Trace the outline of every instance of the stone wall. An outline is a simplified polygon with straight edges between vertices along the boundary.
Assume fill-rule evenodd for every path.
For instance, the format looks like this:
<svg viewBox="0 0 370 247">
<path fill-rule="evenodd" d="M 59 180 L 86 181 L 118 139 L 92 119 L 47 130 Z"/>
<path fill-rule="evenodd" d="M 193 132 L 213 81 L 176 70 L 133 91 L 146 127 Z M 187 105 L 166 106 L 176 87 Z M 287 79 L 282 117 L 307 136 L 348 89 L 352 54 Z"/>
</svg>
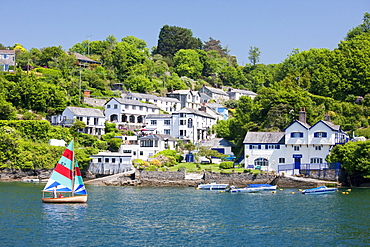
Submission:
<svg viewBox="0 0 370 247">
<path fill-rule="evenodd" d="M 247 173 L 236 173 L 224 174 L 220 173 L 204 172 L 202 179 L 185 179 L 185 170 L 177 172 L 141 171 L 137 171 L 135 175 L 135 180 L 138 182 L 132 183 L 119 183 L 122 185 L 154 186 L 186 187 L 196 187 L 200 183 L 212 183 L 210 182 L 225 183 L 239 187 L 244 187 L 248 184 L 256 184 L 267 183 L 276 185 L 279 187 L 283 187 L 287 188 L 290 187 L 294 188 L 301 187 L 316 187 L 324 184 L 325 182 L 319 183 L 321 182 L 313 181 L 295 180 L 289 177 L 261 174 L 256 175 Z"/>
<path fill-rule="evenodd" d="M 325 170 L 311 170 L 306 172 L 305 170 L 301 170 L 302 175 L 303 174 L 307 174 L 306 177 L 310 177 L 311 178 L 324 180 L 331 181 L 338 181 L 339 173 L 340 175 L 340 170 L 332 169 L 329 169 Z"/>
</svg>

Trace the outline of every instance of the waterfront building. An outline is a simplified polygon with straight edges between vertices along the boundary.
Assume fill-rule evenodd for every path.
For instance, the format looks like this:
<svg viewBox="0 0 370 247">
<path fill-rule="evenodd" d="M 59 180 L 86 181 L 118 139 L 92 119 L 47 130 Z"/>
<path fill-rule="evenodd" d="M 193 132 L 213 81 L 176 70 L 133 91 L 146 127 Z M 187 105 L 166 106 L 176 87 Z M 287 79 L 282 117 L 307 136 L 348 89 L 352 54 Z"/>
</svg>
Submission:
<svg viewBox="0 0 370 247">
<path fill-rule="evenodd" d="M 127 94 L 124 94 L 123 98 L 132 100 L 143 101 L 147 103 L 151 103 L 156 105 L 163 111 L 170 113 L 174 112 L 180 109 L 180 102 L 177 98 L 165 97 L 160 97 L 155 95 L 139 93 L 128 92 Z"/>
<path fill-rule="evenodd" d="M 298 173 L 300 169 L 322 169 L 330 167 L 325 160 L 331 149 L 336 145 L 345 144 L 349 139 L 349 135 L 342 131 L 339 125 L 334 125 L 330 120 L 329 114 L 325 116 L 325 120 L 321 120 L 311 126 L 306 123 L 306 112 L 302 108 L 299 114 L 299 119 L 290 124 L 283 132 L 247 132 L 243 142 L 244 145 L 245 167 L 253 169 L 257 167 L 269 171 L 282 171 L 294 173 Z"/>
</svg>

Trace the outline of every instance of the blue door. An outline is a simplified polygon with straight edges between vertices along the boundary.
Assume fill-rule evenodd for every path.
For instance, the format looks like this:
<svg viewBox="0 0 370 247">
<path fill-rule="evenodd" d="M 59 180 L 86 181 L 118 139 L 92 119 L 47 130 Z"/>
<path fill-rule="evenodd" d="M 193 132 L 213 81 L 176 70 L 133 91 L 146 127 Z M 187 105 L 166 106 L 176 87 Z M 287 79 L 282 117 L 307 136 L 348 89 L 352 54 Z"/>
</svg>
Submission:
<svg viewBox="0 0 370 247">
<path fill-rule="evenodd" d="M 301 158 L 296 158 L 294 159 L 295 163 L 294 161 L 295 167 L 294 165 L 295 169 L 300 169 L 301 162 Z"/>
</svg>

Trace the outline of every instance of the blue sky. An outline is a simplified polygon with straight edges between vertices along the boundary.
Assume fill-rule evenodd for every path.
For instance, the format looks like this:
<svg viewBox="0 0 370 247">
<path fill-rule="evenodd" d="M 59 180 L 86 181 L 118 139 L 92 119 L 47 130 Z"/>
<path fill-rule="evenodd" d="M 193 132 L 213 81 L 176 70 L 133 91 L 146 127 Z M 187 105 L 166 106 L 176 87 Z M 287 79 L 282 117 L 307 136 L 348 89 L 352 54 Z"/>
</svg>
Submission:
<svg viewBox="0 0 370 247">
<path fill-rule="evenodd" d="M 363 14 L 370 11 L 370 0 L 264 0 L 188 0 L 184 1 L 174 0 L 137 0 L 133 1 L 123 0 L 19 0 L 15 1 L 4 1 L 0 4 L 1 14 L 1 30 L 0 43 L 7 46 L 19 43 L 27 49 L 61 45 L 66 50 L 84 40 L 104 40 L 107 36 L 112 34 L 119 40 L 126 36 L 133 36 L 145 40 L 149 48 L 157 45 L 158 37 L 161 28 L 165 25 L 184 27 L 192 30 L 193 36 L 199 38 L 203 41 L 208 41 L 210 37 L 221 41 L 221 45 L 228 47 L 230 55 L 235 55 L 240 65 L 249 64 L 248 53 L 250 46 L 256 46 L 261 50 L 260 62 L 265 64 L 280 63 L 290 54 L 293 49 L 307 50 L 311 48 L 325 48 L 334 49 L 345 36 L 349 30 L 362 22 Z"/>
</svg>

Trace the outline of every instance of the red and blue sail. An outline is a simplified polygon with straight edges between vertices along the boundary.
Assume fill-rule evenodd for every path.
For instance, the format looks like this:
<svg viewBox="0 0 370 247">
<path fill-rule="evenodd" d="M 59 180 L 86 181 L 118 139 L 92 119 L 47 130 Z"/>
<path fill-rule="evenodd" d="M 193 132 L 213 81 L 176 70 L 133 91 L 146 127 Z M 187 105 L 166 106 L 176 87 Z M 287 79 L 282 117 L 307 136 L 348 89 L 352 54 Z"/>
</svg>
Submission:
<svg viewBox="0 0 370 247">
<path fill-rule="evenodd" d="M 82 178 L 80 169 L 79 169 L 77 161 L 73 162 L 74 156 L 74 143 L 75 142 L 71 141 L 61 157 L 54 170 L 48 182 L 44 188 L 44 191 L 48 191 L 52 192 L 55 188 L 57 192 L 72 192 L 72 188 L 75 194 L 86 195 L 86 190 Z M 75 170 L 74 175 L 72 168 L 74 162 Z"/>
</svg>

